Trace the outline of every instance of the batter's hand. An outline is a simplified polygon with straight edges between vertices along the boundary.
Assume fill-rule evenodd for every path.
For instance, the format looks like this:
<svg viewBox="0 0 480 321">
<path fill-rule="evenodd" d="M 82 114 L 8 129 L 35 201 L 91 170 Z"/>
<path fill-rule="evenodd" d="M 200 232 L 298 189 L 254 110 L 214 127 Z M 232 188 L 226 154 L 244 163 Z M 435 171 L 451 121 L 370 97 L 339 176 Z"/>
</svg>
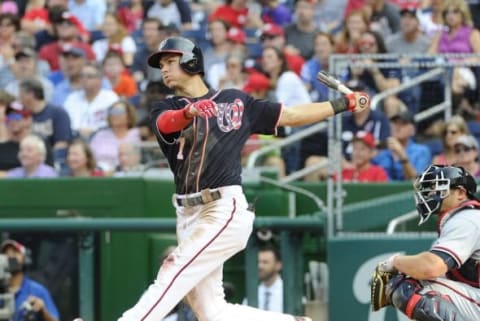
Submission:
<svg viewBox="0 0 480 321">
<path fill-rule="evenodd" d="M 192 103 L 189 104 L 185 106 L 185 114 L 192 116 L 190 117 L 195 117 L 199 116 L 203 118 L 210 118 L 218 115 L 217 105 L 214 101 L 206 99 L 204 100 L 200 100 L 196 102 Z"/>
<path fill-rule="evenodd" d="M 346 97 L 348 101 L 348 105 L 347 109 L 352 112 L 360 112 L 370 107 L 370 98 L 368 94 L 364 92 L 353 92 L 353 93 L 346 95 Z"/>
</svg>

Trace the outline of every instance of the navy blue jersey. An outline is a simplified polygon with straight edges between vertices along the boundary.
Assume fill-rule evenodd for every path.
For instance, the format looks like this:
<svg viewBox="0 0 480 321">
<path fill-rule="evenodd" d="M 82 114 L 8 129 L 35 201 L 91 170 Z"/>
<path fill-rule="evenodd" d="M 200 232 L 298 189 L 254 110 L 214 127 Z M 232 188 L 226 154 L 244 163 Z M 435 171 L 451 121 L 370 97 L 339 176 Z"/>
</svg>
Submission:
<svg viewBox="0 0 480 321">
<path fill-rule="evenodd" d="M 182 194 L 200 192 L 202 189 L 241 184 L 241 151 L 245 143 L 251 134 L 275 134 L 276 128 L 281 111 L 281 105 L 263 100 L 256 100 L 238 89 L 229 89 L 216 92 L 211 90 L 207 95 L 193 99 L 178 96 L 160 101 L 153 106 L 151 114 L 154 129 L 156 126 L 156 119 L 163 111 L 183 109 L 188 103 L 203 99 L 211 99 L 218 105 L 218 117 L 213 117 L 207 120 L 196 116 L 191 123 L 179 133 L 163 134 L 155 130 L 159 144 L 168 161 L 175 178 L 176 192 Z"/>
</svg>

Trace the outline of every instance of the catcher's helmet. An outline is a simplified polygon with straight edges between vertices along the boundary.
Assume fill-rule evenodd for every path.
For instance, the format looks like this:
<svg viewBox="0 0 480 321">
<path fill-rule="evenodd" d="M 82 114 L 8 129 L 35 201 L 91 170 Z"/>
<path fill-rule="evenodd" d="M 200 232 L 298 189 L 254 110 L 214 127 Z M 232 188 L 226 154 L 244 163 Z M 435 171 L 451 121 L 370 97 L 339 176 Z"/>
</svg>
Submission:
<svg viewBox="0 0 480 321">
<path fill-rule="evenodd" d="M 425 222 L 433 214 L 437 214 L 441 207 L 442 202 L 449 194 L 451 189 L 461 187 L 465 189 L 469 199 L 478 200 L 475 195 L 477 188 L 476 180 L 463 167 L 436 165 L 431 165 L 417 178 L 414 184 L 416 208 L 420 216 L 420 220 L 419 225 Z"/>
<path fill-rule="evenodd" d="M 162 41 L 159 46 L 159 50 L 148 58 L 148 65 L 154 68 L 159 68 L 159 62 L 163 53 L 175 53 L 181 55 L 180 62 L 181 69 L 190 74 L 204 74 L 203 56 L 200 48 L 195 45 L 192 41 L 182 37 L 170 37 Z"/>
</svg>

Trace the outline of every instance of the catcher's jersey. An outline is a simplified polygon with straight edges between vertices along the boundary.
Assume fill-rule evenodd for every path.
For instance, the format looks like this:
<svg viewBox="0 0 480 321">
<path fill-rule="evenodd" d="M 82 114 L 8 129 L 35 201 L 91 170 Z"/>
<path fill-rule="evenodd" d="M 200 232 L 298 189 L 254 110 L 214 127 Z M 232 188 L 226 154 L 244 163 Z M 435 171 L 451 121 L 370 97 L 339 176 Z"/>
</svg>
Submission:
<svg viewBox="0 0 480 321">
<path fill-rule="evenodd" d="M 451 279 L 469 284 L 478 288 L 479 287 L 480 271 L 478 267 L 478 262 L 480 262 L 480 209 L 470 207 L 461 209 L 445 219 L 439 232 L 439 236 L 432 246 L 431 250 L 446 253 L 456 262 L 456 267 L 448 272 L 447 276 Z"/>
<path fill-rule="evenodd" d="M 241 184 L 241 152 L 244 145 L 251 134 L 275 134 L 277 125 L 281 112 L 281 104 L 260 100 L 256 100 L 242 91 L 234 89 L 228 89 L 219 91 L 210 90 L 207 95 L 195 99 L 177 96 L 160 101 L 154 105 L 151 112 L 152 126 L 155 130 L 159 144 L 169 163 L 170 168 L 173 172 L 176 186 L 176 193 L 181 194 L 200 192 L 202 189 Z M 181 131 L 170 134 L 162 134 L 156 128 L 156 119 L 164 111 L 173 109 L 177 110 L 183 108 L 189 103 L 203 99 L 209 99 L 214 101 L 218 108 L 218 116 L 207 119 L 195 117 L 191 123 Z"/>
</svg>

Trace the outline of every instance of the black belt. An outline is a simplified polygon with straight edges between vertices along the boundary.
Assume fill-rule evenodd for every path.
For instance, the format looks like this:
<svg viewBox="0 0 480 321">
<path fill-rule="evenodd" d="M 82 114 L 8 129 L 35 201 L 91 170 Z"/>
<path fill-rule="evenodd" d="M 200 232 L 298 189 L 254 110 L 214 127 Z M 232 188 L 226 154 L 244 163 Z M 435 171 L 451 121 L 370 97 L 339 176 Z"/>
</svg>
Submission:
<svg viewBox="0 0 480 321">
<path fill-rule="evenodd" d="M 195 193 L 195 195 L 188 196 L 188 195 L 183 196 L 179 197 L 179 196 L 176 197 L 176 201 L 179 206 L 187 207 L 191 207 L 199 205 L 204 205 L 210 202 L 217 200 L 221 198 L 221 194 L 219 190 L 212 191 L 205 189 L 207 190 L 203 190 L 199 193 Z"/>
</svg>

